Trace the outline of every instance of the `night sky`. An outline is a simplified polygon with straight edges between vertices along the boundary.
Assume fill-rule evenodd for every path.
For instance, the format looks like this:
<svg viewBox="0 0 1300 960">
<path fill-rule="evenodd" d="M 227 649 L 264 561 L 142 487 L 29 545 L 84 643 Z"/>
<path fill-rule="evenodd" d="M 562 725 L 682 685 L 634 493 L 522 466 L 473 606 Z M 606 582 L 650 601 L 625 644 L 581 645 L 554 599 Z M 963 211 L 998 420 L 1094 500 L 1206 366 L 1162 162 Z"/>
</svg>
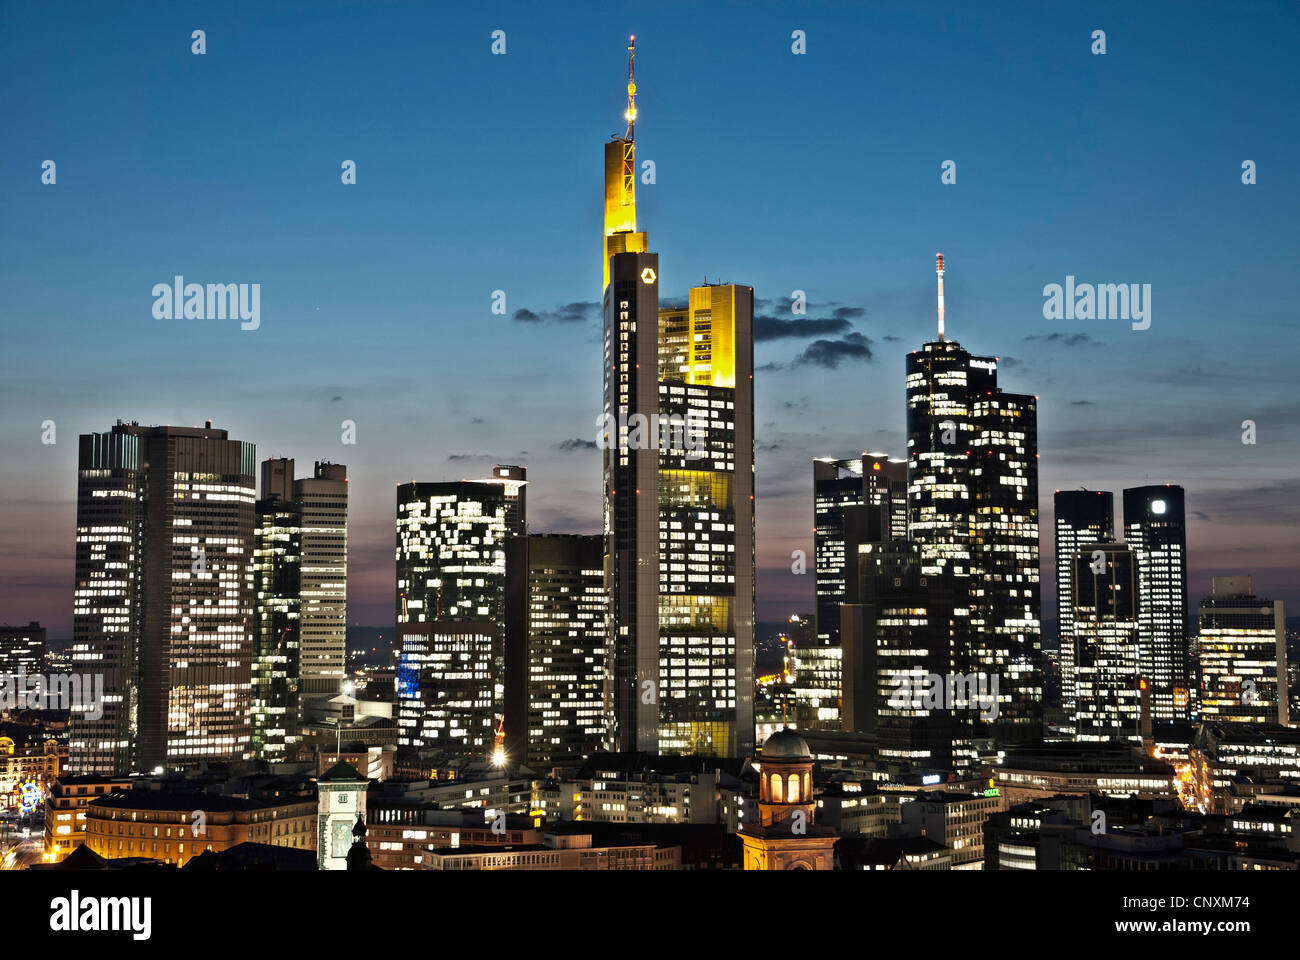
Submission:
<svg viewBox="0 0 1300 960">
<path fill-rule="evenodd" d="M 0 622 L 43 621 L 55 637 L 71 635 L 77 434 L 108 429 L 115 419 L 221 427 L 268 455 L 346 462 L 351 479 L 350 623 L 392 623 L 394 484 L 482 476 L 496 461 L 527 465 L 532 530 L 598 533 L 601 523 L 599 450 L 602 143 L 623 130 L 626 34 L 638 36 L 638 159 L 656 161 L 656 184 L 638 186 L 639 224 L 660 256 L 662 295 L 676 298 L 706 278 L 753 285 L 757 299 L 756 424 L 759 619 L 812 610 L 812 575 L 791 575 L 791 551 L 812 549 L 811 458 L 904 451 L 904 355 L 934 335 L 934 253 L 946 254 L 947 333 L 974 353 L 1001 356 L 1003 389 L 1038 394 L 1045 614 L 1052 616 L 1051 499 L 1054 488 L 1113 489 L 1166 481 L 1186 486 L 1193 605 L 1215 574 L 1253 574 L 1257 591 L 1300 609 L 1300 411 L 1295 316 L 1300 111 L 1295 110 L 1295 4 L 961 4 L 474 4 L 42 4 L 0 5 L 0 573 Z M 237 320 L 155 320 L 151 288 L 180 274 L 193 283 L 261 283 L 261 329 L 242 332 Z M 1044 320 L 1044 286 L 1070 275 L 1080 282 L 1151 284 L 1151 329 L 1135 332 L 1126 320 Z M 807 316 L 789 313 L 791 291 L 807 292 Z M 492 30 L 506 30 L 507 55 L 490 54 Z M 342 420 L 357 422 L 356 446 L 340 443 Z M 356 161 L 357 185 L 340 184 L 342 161 Z M 191 54 L 192 30 L 206 30 L 207 54 Z M 807 54 L 791 54 L 793 30 L 806 31 Z M 40 183 L 44 160 L 57 162 L 57 184 Z M 1258 183 L 1242 185 L 1243 161 L 1255 161 Z M 507 292 L 507 314 L 490 312 L 496 289 Z M 1095 29 L 1106 31 L 1106 55 L 1091 54 Z M 44 420 L 56 422 L 57 443 L 41 444 Z M 955 161 L 957 183 L 941 184 L 943 161 Z M 1257 443 L 1240 442 L 1245 419 L 1256 422 Z"/>
</svg>

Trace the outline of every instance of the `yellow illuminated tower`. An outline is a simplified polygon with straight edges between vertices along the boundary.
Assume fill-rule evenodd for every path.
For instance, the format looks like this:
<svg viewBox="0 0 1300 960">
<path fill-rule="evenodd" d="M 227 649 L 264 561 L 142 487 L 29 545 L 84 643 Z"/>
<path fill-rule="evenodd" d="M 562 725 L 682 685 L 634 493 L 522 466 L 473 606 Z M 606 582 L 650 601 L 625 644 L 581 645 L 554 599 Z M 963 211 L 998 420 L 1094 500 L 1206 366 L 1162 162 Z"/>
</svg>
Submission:
<svg viewBox="0 0 1300 960">
<path fill-rule="evenodd" d="M 634 133 L 636 116 L 635 51 L 635 36 L 629 38 L 628 53 L 627 108 L 625 116 L 627 123 L 625 135 L 621 138 L 616 137 L 606 144 L 604 169 L 605 197 L 603 279 L 603 289 L 608 287 L 610 278 L 610 258 L 618 253 L 629 252 L 639 253 L 648 250 L 646 233 L 637 231 L 635 196 L 636 171 Z"/>
<path fill-rule="evenodd" d="M 754 753 L 753 705 L 754 549 L 752 287 L 731 284 L 706 285 L 690 289 L 686 306 L 658 310 L 660 420 L 686 427 L 684 440 L 662 446 L 659 455 L 659 574 L 660 752 L 745 757 Z"/>
<path fill-rule="evenodd" d="M 604 401 L 605 585 L 609 603 L 606 704 L 613 750 L 746 757 L 754 750 L 753 700 L 754 557 L 753 542 L 753 290 L 747 286 L 710 284 L 691 290 L 685 308 L 659 308 L 658 255 L 647 251 L 646 233 L 636 231 L 634 127 L 635 117 L 634 44 L 629 42 L 627 133 L 605 145 L 606 219 L 604 309 Z"/>
</svg>

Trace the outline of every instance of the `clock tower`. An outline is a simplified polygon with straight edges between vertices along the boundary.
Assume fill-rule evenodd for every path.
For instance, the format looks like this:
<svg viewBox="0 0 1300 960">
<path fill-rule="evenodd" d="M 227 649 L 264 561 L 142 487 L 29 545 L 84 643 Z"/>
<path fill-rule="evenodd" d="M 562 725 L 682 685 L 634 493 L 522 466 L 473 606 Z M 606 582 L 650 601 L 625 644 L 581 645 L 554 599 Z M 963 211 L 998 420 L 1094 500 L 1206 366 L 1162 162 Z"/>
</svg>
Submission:
<svg viewBox="0 0 1300 960">
<path fill-rule="evenodd" d="M 347 763 L 340 761 L 317 779 L 318 793 L 317 868 L 321 870 L 346 870 L 348 852 L 354 842 L 353 829 L 360 817 L 364 821 L 366 794 L 369 781 Z"/>
</svg>

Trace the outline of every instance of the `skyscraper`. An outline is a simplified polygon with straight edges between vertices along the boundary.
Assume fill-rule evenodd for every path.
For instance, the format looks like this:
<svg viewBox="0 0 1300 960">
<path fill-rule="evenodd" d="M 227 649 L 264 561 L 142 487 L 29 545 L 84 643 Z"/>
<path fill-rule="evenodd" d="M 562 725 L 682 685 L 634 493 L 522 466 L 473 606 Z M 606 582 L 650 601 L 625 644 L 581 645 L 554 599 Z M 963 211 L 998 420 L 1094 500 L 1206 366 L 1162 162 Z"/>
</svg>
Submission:
<svg viewBox="0 0 1300 960">
<path fill-rule="evenodd" d="M 494 725 L 503 722 L 505 707 L 505 648 L 506 512 L 505 493 L 501 485 L 487 482 L 455 481 L 435 483 L 410 483 L 397 486 L 396 557 L 399 658 L 399 745 L 447 747 L 476 757 L 491 753 Z"/>
<path fill-rule="evenodd" d="M 246 759 L 251 751 L 250 707 L 253 636 L 254 444 L 229 439 L 226 430 L 167 426 L 147 427 L 119 422 L 108 432 L 80 436 L 73 659 L 81 670 L 105 674 L 103 715 L 95 720 L 73 713 L 69 765 L 73 773 L 114 775 L 195 765 L 206 760 Z"/>
<path fill-rule="evenodd" d="M 1137 572 L 1133 554 L 1127 547 L 1110 542 L 1082 544 L 1073 555 L 1071 579 L 1073 600 L 1072 619 L 1076 668 L 1074 724 L 1077 741 L 1139 740 L 1140 682 L 1146 682 L 1139 674 Z"/>
<path fill-rule="evenodd" d="M 687 308 L 659 310 L 659 414 L 679 426 L 658 449 L 660 752 L 750 756 L 754 749 L 753 706 L 754 569 L 753 346 L 753 291 L 750 287 L 721 284 L 690 288 Z"/>
<path fill-rule="evenodd" d="M 999 676 L 1001 702 L 996 720 L 983 729 L 1000 743 L 1018 743 L 1041 736 L 1042 704 L 1037 477 L 1036 397 L 1002 392 L 997 383 L 997 358 L 973 356 L 945 336 L 943 291 L 944 269 L 942 254 L 938 259 L 939 337 L 907 357 L 907 407 L 909 536 L 921 545 L 924 572 L 951 574 L 958 601 L 955 658 L 960 673 L 975 671 Z"/>
<path fill-rule="evenodd" d="M 28 674 L 42 673 L 45 655 L 46 630 L 34 621 L 23 627 L 0 625 L 0 675 L 13 676 L 21 670 Z"/>
<path fill-rule="evenodd" d="M 841 725 L 841 665 L 840 604 L 858 602 L 857 549 L 863 544 L 905 538 L 907 521 L 906 486 L 906 463 L 878 452 L 847 460 L 814 459 L 814 552 L 816 603 L 816 644 L 795 648 L 798 667 L 792 693 L 802 712 L 797 719 L 801 727 L 838 729 Z"/>
<path fill-rule="evenodd" d="M 1206 721 L 1285 724 L 1290 723 L 1284 602 L 1254 596 L 1250 576 L 1212 577 L 1212 595 L 1202 600 L 1198 608 L 1201 679 L 1201 719 Z"/>
<path fill-rule="evenodd" d="M 603 537 L 547 534 L 508 538 L 507 552 L 505 748 L 508 757 L 544 769 L 554 764 L 578 760 L 604 748 L 607 724 L 604 700 L 606 643 L 605 628 L 606 601 L 603 576 Z"/>
<path fill-rule="evenodd" d="M 1187 608 L 1187 566 L 1184 491 L 1180 486 L 1166 484 L 1124 489 L 1123 504 L 1125 538 L 1136 559 L 1138 572 L 1139 664 L 1142 675 L 1151 683 L 1152 716 L 1156 722 L 1184 722 L 1188 719 L 1191 682 Z"/>
<path fill-rule="evenodd" d="M 604 385 L 603 428 L 606 555 L 605 580 L 610 599 L 608 708 L 612 717 L 611 742 L 617 749 L 743 756 L 753 752 L 753 399 L 752 287 L 720 284 L 691 288 L 685 307 L 658 308 L 658 255 L 647 252 L 645 233 L 636 231 L 634 122 L 636 118 L 633 46 L 629 45 L 627 133 L 605 145 Z"/>
<path fill-rule="evenodd" d="M 482 482 L 499 484 L 503 489 L 506 511 L 506 536 L 525 536 L 527 531 L 526 493 L 527 483 L 527 471 L 525 467 L 516 465 L 498 465 L 493 468 L 489 477 L 484 478 Z"/>
<path fill-rule="evenodd" d="M 1061 700 L 1068 721 L 1073 712 L 1076 659 L 1073 638 L 1074 595 L 1073 577 L 1076 554 L 1086 544 L 1115 542 L 1113 493 L 1107 492 L 1082 490 L 1055 491 L 1054 503 L 1055 546 Z"/>
<path fill-rule="evenodd" d="M 947 770 L 963 764 L 955 752 L 969 747 L 976 708 L 964 698 L 946 697 L 950 677 L 958 673 L 953 642 L 957 634 L 954 579 L 950 573 L 923 573 L 921 546 L 909 540 L 861 545 L 857 573 L 856 602 L 841 606 L 843 629 L 845 730 L 875 733 L 881 760 L 912 764 L 919 768 Z M 926 692 L 937 688 L 945 692 L 944 700 L 934 708 L 927 703 Z"/>
<path fill-rule="evenodd" d="M 324 701 L 339 694 L 346 671 L 346 607 L 348 486 L 345 465 L 317 461 L 312 477 L 295 480 L 293 459 L 271 459 L 262 463 L 262 497 L 257 504 L 257 621 L 253 679 L 253 720 L 255 753 L 266 758 L 280 758 L 300 739 L 299 728 L 308 700 Z"/>
</svg>

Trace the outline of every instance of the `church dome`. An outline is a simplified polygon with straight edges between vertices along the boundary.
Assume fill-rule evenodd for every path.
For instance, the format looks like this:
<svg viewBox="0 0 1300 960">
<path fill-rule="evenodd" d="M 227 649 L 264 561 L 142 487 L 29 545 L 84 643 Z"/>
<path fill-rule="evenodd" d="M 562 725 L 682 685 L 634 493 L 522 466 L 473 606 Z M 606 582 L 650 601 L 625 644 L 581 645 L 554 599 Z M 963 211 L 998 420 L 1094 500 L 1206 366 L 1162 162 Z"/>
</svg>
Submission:
<svg viewBox="0 0 1300 960">
<path fill-rule="evenodd" d="M 764 743 L 759 761 L 776 760 L 812 760 L 812 755 L 806 742 L 795 729 L 785 728 L 775 733 Z"/>
</svg>

